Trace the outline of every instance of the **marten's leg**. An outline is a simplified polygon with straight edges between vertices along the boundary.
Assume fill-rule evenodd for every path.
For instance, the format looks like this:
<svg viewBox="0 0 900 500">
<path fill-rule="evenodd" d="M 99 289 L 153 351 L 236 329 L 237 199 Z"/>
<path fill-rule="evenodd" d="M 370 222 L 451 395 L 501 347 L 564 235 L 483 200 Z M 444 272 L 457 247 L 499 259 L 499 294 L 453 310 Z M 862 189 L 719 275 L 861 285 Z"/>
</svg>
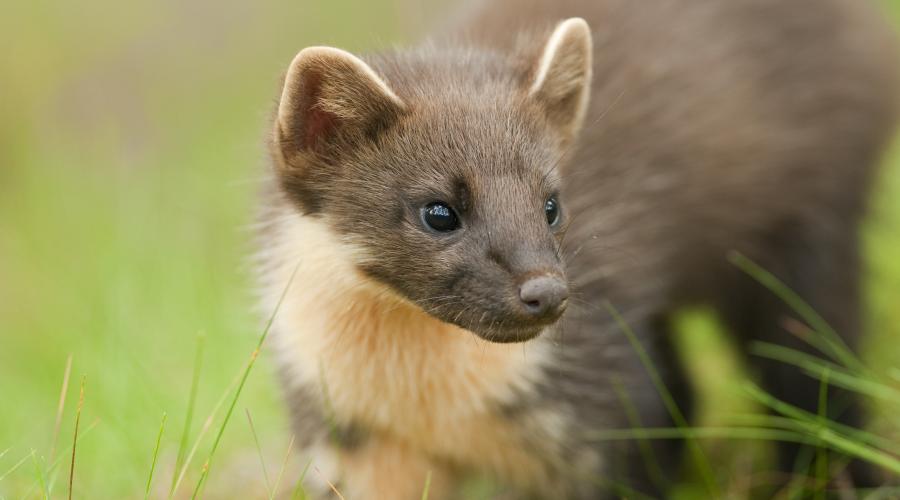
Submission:
<svg viewBox="0 0 900 500">
<path fill-rule="evenodd" d="M 690 422 L 693 411 L 692 389 L 673 348 L 667 320 L 661 315 L 647 318 L 640 314 L 622 313 L 624 322 L 639 345 L 635 346 L 606 308 L 587 305 L 573 311 L 559 340 L 563 370 L 548 370 L 550 395 L 571 406 L 582 422 L 574 427 L 576 432 L 584 434 L 584 443 L 594 447 L 602 462 L 602 469 L 592 476 L 585 474 L 581 481 L 571 481 L 576 491 L 572 498 L 609 498 L 630 497 L 635 492 L 655 498 L 666 497 L 669 489 L 679 478 L 683 462 L 683 441 L 676 439 L 641 438 L 640 428 L 675 428 L 680 421 L 673 417 L 650 373 L 651 369 L 659 375 L 659 381 L 674 400 L 678 414 Z M 633 438 L 605 440 L 592 437 L 610 432 L 632 433 Z M 638 348 L 646 354 L 650 365 L 649 370 L 638 353 Z M 560 403 L 559 412 L 567 407 Z"/>
<path fill-rule="evenodd" d="M 651 360 L 654 370 L 659 373 L 664 390 L 671 396 L 675 408 L 669 408 L 664 402 L 660 390 L 650 378 L 649 374 L 641 381 L 642 391 L 653 393 L 646 396 L 642 414 L 642 425 L 647 427 L 676 428 L 684 422 L 689 426 L 694 425 L 695 403 L 694 390 L 674 345 L 674 338 L 669 319 L 663 316 L 659 316 L 650 321 L 644 329 L 646 334 L 641 341 Z M 634 469 L 643 470 L 642 482 L 651 484 L 653 488 L 644 490 L 656 496 L 665 496 L 672 485 L 676 483 L 683 472 L 685 453 L 685 441 L 680 439 L 659 439 L 650 441 L 653 458 L 646 457 L 639 446 L 631 452 L 635 459 Z M 640 331 L 634 332 L 640 337 Z"/>
<path fill-rule="evenodd" d="M 451 494 L 453 482 L 452 474 L 445 465 L 437 463 L 421 453 L 395 440 L 375 436 L 371 436 L 356 448 L 337 451 L 341 479 L 341 494 L 350 499 L 419 500 L 422 496 L 428 480 L 428 499 L 447 499 Z"/>
<path fill-rule="evenodd" d="M 428 481 L 428 498 L 440 500 L 452 497 L 455 478 L 447 466 L 437 463 L 396 441 L 369 436 L 365 442 L 350 448 L 342 446 L 330 440 L 310 447 L 303 453 L 309 463 L 304 482 L 306 493 L 315 499 L 334 499 L 341 498 L 367 500 L 417 500 L 422 498 Z"/>
<path fill-rule="evenodd" d="M 448 497 L 454 479 L 447 465 L 436 463 L 425 455 L 396 441 L 351 425 L 342 425 L 327 417 L 328 412 L 322 408 L 313 388 L 295 385 L 288 394 L 294 431 L 303 459 L 310 462 L 304 480 L 305 491 L 314 498 L 339 498 L 335 490 L 345 498 L 366 500 L 373 499 L 421 499 L 427 476 L 430 474 L 429 498 L 439 500 Z"/>
<path fill-rule="evenodd" d="M 774 275 L 824 319 L 854 356 L 860 334 L 859 247 L 856 222 L 845 221 L 844 225 L 834 224 L 818 227 L 807 225 L 786 225 L 772 238 L 769 253 L 754 258 L 766 271 Z M 730 295 L 724 311 L 727 321 L 746 343 L 758 341 L 777 345 L 826 359 L 834 359 L 811 345 L 805 338 L 823 335 L 813 331 L 791 307 L 753 278 L 739 272 L 738 286 Z M 820 380 L 804 372 L 792 364 L 751 354 L 749 358 L 752 367 L 757 373 L 765 390 L 777 398 L 810 413 L 819 412 Z M 827 390 L 827 415 L 832 421 L 859 428 L 863 422 L 858 394 L 830 386 Z M 814 449 L 784 442 L 779 449 L 779 465 L 787 480 L 796 471 L 798 458 L 815 456 Z M 877 481 L 873 469 L 859 462 L 851 462 L 848 470 L 857 487 L 873 486 Z"/>
</svg>

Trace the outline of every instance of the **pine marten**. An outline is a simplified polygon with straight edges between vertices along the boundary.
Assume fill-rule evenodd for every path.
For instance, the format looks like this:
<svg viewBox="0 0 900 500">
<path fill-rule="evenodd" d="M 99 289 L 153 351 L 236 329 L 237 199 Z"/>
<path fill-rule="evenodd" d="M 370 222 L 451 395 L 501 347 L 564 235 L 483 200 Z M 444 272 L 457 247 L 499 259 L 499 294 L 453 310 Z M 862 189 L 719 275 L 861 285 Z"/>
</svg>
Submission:
<svg viewBox="0 0 900 500">
<path fill-rule="evenodd" d="M 335 48 L 311 47 L 298 52 L 286 73 L 270 137 L 272 165 L 263 203 L 261 240 L 263 305 L 271 312 L 291 280 L 270 335 L 298 439 L 318 472 L 307 477 L 328 480 L 347 498 L 419 499 L 430 476 L 429 498 L 452 498 L 464 477 L 491 476 L 515 496 L 550 498 L 596 498 L 630 489 L 658 495 L 635 441 L 598 440 L 601 431 L 634 427 L 673 427 L 672 417 L 631 343 L 613 318 L 609 304 L 632 329 L 683 413 L 691 414 L 691 389 L 670 347 L 670 315 L 685 304 L 710 304 L 741 343 L 759 339 L 813 353 L 812 348 L 782 327 L 793 312 L 769 291 L 727 261 L 737 251 L 786 283 L 855 347 L 860 330 L 858 229 L 875 166 L 892 134 L 898 107 L 898 74 L 892 33 L 872 6 L 859 0 L 562 0 L 499 0 L 473 6 L 421 46 L 360 57 Z M 820 382 L 785 363 L 751 358 L 765 388 L 780 399 L 815 413 Z M 859 426 L 861 413 L 848 394 L 832 389 L 834 419 Z M 669 472 L 680 457 L 676 443 L 654 442 L 653 454 Z M 783 445 L 780 464 L 790 472 L 799 446 Z M 877 479 L 862 465 L 850 469 L 856 485 Z"/>
</svg>

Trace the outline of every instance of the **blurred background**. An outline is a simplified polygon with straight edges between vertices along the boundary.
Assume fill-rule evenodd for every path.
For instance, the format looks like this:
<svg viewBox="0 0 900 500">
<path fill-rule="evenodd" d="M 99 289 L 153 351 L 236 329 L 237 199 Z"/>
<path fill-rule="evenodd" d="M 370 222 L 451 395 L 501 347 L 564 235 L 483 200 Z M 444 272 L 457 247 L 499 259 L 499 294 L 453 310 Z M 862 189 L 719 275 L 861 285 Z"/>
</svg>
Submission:
<svg viewBox="0 0 900 500">
<path fill-rule="evenodd" d="M 79 386 L 85 380 L 74 491 L 79 498 L 130 498 L 144 495 L 162 415 L 167 414 L 152 496 L 168 493 L 184 428 L 199 336 L 204 338 L 189 446 L 254 349 L 262 322 L 255 306 L 250 265 L 256 188 L 266 157 L 263 140 L 282 72 L 298 49 L 315 44 L 333 45 L 358 52 L 415 40 L 448 11 L 445 2 L 267 0 L 251 2 L 89 0 L 85 2 L 34 1 L 5 3 L 0 21 L 0 499 L 65 494 Z M 259 455 L 266 459 L 271 480 L 280 467 L 291 437 L 270 364 L 264 355 L 252 372 L 211 467 L 208 492 L 266 496 Z M 878 370 L 900 367 L 900 153 L 888 155 L 866 228 L 868 361 Z M 696 333 L 683 337 L 685 355 L 705 360 L 695 369 L 718 374 L 705 386 L 707 419 L 743 402 L 720 373 L 736 372 L 727 341 L 699 314 L 690 314 L 682 322 Z M 220 409 L 189 467 L 179 496 L 190 494 L 224 412 Z M 57 438 L 57 409 L 68 357 L 73 363 Z M 882 0 L 885 14 L 900 25 L 900 0 Z M 261 454 L 245 413 L 251 414 Z"/>
</svg>

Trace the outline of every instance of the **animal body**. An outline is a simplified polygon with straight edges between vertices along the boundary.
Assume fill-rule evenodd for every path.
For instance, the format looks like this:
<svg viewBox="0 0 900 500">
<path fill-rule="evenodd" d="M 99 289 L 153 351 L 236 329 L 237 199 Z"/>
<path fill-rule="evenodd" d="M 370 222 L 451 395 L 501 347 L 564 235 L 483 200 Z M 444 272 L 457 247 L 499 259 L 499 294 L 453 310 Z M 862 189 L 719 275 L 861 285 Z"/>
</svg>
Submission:
<svg viewBox="0 0 900 500">
<path fill-rule="evenodd" d="M 729 252 L 738 251 L 785 282 L 854 346 L 860 330 L 858 229 L 874 167 L 894 128 L 898 93 L 893 38 L 873 7 L 858 0 L 592 0 L 499 0 L 473 6 L 422 46 L 359 57 L 331 47 L 302 49 L 288 69 L 271 132 L 272 167 L 261 214 L 261 278 L 265 310 L 278 309 L 270 339 L 298 439 L 320 473 L 348 498 L 418 499 L 429 476 L 431 498 L 455 497 L 460 480 L 472 475 L 492 476 L 513 497 L 596 498 L 631 490 L 660 493 L 636 442 L 600 440 L 603 431 L 635 427 L 672 427 L 672 417 L 612 310 L 631 328 L 685 415 L 691 416 L 691 388 L 673 354 L 668 330 L 671 314 L 684 304 L 710 303 L 740 341 L 763 340 L 811 353 L 810 346 L 781 326 L 793 313 L 780 300 L 728 262 Z M 819 382 L 787 364 L 753 358 L 763 384 L 775 397 L 816 412 Z M 834 419 L 855 426 L 862 421 L 851 395 L 832 390 Z M 654 443 L 653 455 L 669 472 L 680 455 L 677 442 Z M 856 463 L 850 470 L 857 485 L 874 481 L 871 472 Z M 800 448 L 783 446 L 780 465 L 788 472 Z"/>
</svg>

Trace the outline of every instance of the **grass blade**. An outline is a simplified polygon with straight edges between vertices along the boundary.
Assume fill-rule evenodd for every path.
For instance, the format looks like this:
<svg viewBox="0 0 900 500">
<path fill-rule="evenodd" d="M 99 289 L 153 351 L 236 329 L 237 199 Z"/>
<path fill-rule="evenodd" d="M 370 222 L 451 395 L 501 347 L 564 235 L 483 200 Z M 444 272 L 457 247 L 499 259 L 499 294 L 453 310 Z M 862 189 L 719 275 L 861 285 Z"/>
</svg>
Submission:
<svg viewBox="0 0 900 500">
<path fill-rule="evenodd" d="M 276 316 L 288 292 L 299 267 L 299 263 L 293 270 L 285 287 L 271 315 L 270 316 L 254 350 L 251 354 L 249 361 L 241 378 L 234 396 L 226 412 L 224 419 L 214 440 L 212 447 L 202 470 L 200 478 L 194 490 L 192 499 L 196 499 L 201 491 L 209 472 L 211 461 L 216 451 L 245 384 L 248 377 L 266 339 Z"/>
<path fill-rule="evenodd" d="M 588 435 L 589 439 L 596 441 L 616 441 L 650 439 L 659 440 L 681 439 L 685 440 L 708 439 L 753 440 L 786 442 L 809 443 L 815 442 L 813 438 L 798 432 L 788 430 L 753 427 L 721 426 L 723 427 L 679 427 L 624 429 L 612 429 L 593 432 Z"/>
<path fill-rule="evenodd" d="M 432 475 L 432 471 L 429 470 L 426 476 L 425 483 L 422 494 L 421 500 L 428 500 L 429 492 L 431 483 Z"/>
<path fill-rule="evenodd" d="M 25 462 L 31 457 L 30 453 L 21 459 L 8 470 L 4 474 L 0 475 L 0 483 L 7 477 L 18 469 Z"/>
<path fill-rule="evenodd" d="M 751 352 L 756 355 L 796 366 L 802 369 L 809 375 L 817 379 L 821 379 L 827 370 L 830 385 L 836 386 L 868 396 L 890 402 L 900 401 L 900 391 L 890 386 L 878 382 L 868 375 L 862 376 L 856 375 L 841 366 L 809 354 L 779 345 L 754 341 L 751 345 Z"/>
<path fill-rule="evenodd" d="M 277 493 L 283 474 L 285 470 L 293 448 L 295 437 L 292 435 L 291 439 L 290 439 L 288 448 L 286 453 L 280 470 L 276 478 L 274 485 L 271 490 L 269 494 L 269 500 L 274 500 L 275 496 Z"/>
<path fill-rule="evenodd" d="M 775 415 L 738 415 L 731 417 L 736 425 L 753 425 L 760 427 L 780 429 L 798 432 L 806 432 L 803 422 L 812 420 L 799 414 L 800 411 L 798 407 L 798 417 L 787 417 Z M 869 432 L 840 424 L 826 419 L 822 424 L 835 427 L 838 431 L 877 448 L 886 449 L 895 448 L 897 444 L 888 439 Z"/>
<path fill-rule="evenodd" d="M 308 496 L 303 486 L 303 483 L 312 463 L 312 457 L 307 462 L 298 480 L 295 488 L 291 496 L 291 500 L 306 500 Z"/>
<path fill-rule="evenodd" d="M 743 255 L 737 252 L 732 252 L 729 256 L 729 261 L 773 293 L 803 319 L 818 335 L 808 335 L 801 338 L 827 355 L 840 362 L 847 367 L 865 373 L 865 367 L 831 326 L 801 297 L 777 277 Z"/>
<path fill-rule="evenodd" d="M 86 380 L 86 376 L 83 375 L 80 388 L 79 402 L 77 407 L 74 432 L 69 474 L 68 489 L 68 499 L 71 500 L 73 493 L 75 463 L 79 424 L 84 402 L 84 392 Z"/>
<path fill-rule="evenodd" d="M 330 488 L 335 495 L 341 500 L 346 500 L 345 498 L 333 483 L 329 479 L 324 476 L 318 468 L 314 468 L 316 472 L 320 477 Z"/>
<path fill-rule="evenodd" d="M 666 491 L 666 486 L 663 473 L 658 461 L 653 451 L 650 441 L 645 438 L 638 438 L 637 445 L 643 460 L 646 471 L 654 485 L 660 491 Z M 640 420 L 640 416 L 632 400 L 624 389 L 620 379 L 616 376 L 612 382 L 612 386 L 618 397 L 624 409 L 629 426 L 633 429 L 638 430 L 642 430 L 644 426 Z"/>
<path fill-rule="evenodd" d="M 37 457 L 35 450 L 31 450 L 31 457 L 35 467 L 35 471 L 40 487 L 43 499 L 46 500 L 50 498 L 50 494 L 47 482 Z"/>
<path fill-rule="evenodd" d="M 67 358 L 66 367 L 65 366 L 63 381 L 57 408 L 56 418 L 54 426 L 49 457 L 50 461 L 53 462 L 59 435 L 68 387 L 73 359 L 72 354 L 69 354 Z"/>
<path fill-rule="evenodd" d="M 266 488 L 267 494 L 271 498 L 273 491 L 269 482 L 268 474 L 263 454 L 251 415 L 248 408 L 245 408 L 245 410 L 251 431 L 260 460 Z M 292 436 L 291 443 L 294 441 Z"/>
<path fill-rule="evenodd" d="M 145 500 L 149 498 L 150 493 L 152 486 L 152 481 L 158 457 L 161 442 L 167 418 L 167 414 L 164 411 L 156 442 L 152 459 L 151 466 L 145 491 Z"/>
<path fill-rule="evenodd" d="M 817 417 L 778 399 L 770 395 L 749 382 L 746 386 L 751 396 L 775 411 L 796 420 L 799 429 L 803 429 L 806 433 L 837 451 L 853 457 L 861 459 L 882 467 L 900 475 L 900 460 L 874 446 L 865 444 L 866 441 L 854 437 L 864 436 L 868 433 L 854 429 L 853 437 L 841 434 L 840 430 L 848 430 L 852 429 L 832 421 L 820 422 Z"/>
<path fill-rule="evenodd" d="M 754 399 L 771 409 L 786 416 L 782 417 L 774 416 L 767 416 L 772 425 L 784 428 L 803 431 L 808 429 L 812 426 L 818 425 L 825 426 L 838 433 L 849 436 L 856 440 L 884 450 L 890 450 L 896 448 L 896 444 L 889 439 L 874 434 L 864 430 L 849 426 L 827 419 L 819 419 L 817 415 L 778 400 L 754 385 L 747 383 L 746 389 Z"/>
<path fill-rule="evenodd" d="M 688 428 L 688 423 L 665 384 L 648 354 L 631 328 L 609 301 L 605 301 L 604 305 L 619 327 L 627 337 L 645 369 L 650 376 L 652 382 L 660 395 L 667 410 L 677 427 Z M 699 469 L 709 493 L 714 497 L 721 497 L 720 492 L 715 480 L 711 465 L 697 442 L 691 438 L 687 443 L 694 460 Z"/>
<path fill-rule="evenodd" d="M 815 475 L 816 481 L 814 493 L 816 500 L 825 500 L 825 491 L 828 481 L 828 455 L 825 451 L 825 447 L 819 446 L 816 448 L 815 471 Z M 817 416 L 821 426 L 828 420 L 827 416 L 828 402 L 827 398 L 828 388 L 828 377 L 830 372 L 826 369 L 820 381 L 819 390 Z"/>
<path fill-rule="evenodd" d="M 817 436 L 836 450 L 857 458 L 864 460 L 888 470 L 895 474 L 900 474 L 900 460 L 873 448 L 860 443 L 845 436 L 838 434 L 827 428 L 817 430 Z"/>
<path fill-rule="evenodd" d="M 194 363 L 191 386 L 190 390 L 185 419 L 174 469 L 176 471 L 180 471 L 184 463 L 193 415 L 195 407 L 199 381 L 205 337 L 204 333 L 200 332 L 197 336 Z M 170 487 L 169 498 L 173 497 L 180 475 L 174 473 Z"/>
<path fill-rule="evenodd" d="M 64 456 L 60 455 L 55 458 L 48 469 L 48 473 L 51 477 L 49 484 L 51 491 L 55 483 L 57 475 L 56 473 L 59 465 L 63 462 Z M 99 418 L 95 418 L 95 420 L 82 431 L 79 432 L 79 439 L 82 440 L 89 435 L 92 430 L 99 422 Z M 71 451 L 70 446 L 61 451 L 61 453 L 67 453 Z"/>
<path fill-rule="evenodd" d="M 168 497 L 170 500 L 177 491 L 204 437 L 211 427 L 214 420 L 219 411 L 224 405 L 228 397 L 235 389 L 245 368 L 246 363 L 242 369 L 233 379 L 217 401 L 212 410 L 204 422 L 190 450 L 186 456 L 179 472 L 173 488 Z"/>
</svg>

